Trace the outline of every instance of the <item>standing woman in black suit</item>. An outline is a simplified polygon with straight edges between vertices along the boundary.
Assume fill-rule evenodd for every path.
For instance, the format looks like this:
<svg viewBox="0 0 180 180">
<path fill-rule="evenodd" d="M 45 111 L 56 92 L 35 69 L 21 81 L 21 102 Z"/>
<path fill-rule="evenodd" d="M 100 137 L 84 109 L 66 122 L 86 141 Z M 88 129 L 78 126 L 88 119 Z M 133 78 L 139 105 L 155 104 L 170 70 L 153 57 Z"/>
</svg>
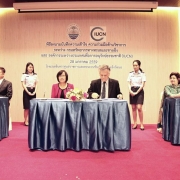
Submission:
<svg viewBox="0 0 180 180">
<path fill-rule="evenodd" d="M 30 62 L 29 62 L 26 64 L 25 73 L 22 74 L 21 81 L 23 89 L 24 89 L 23 94 L 23 99 L 24 115 L 24 125 L 27 126 L 29 125 L 28 114 L 29 116 L 30 101 L 31 99 L 36 98 L 36 94 L 38 79 L 37 75 L 34 71 L 34 65 Z"/>
<path fill-rule="evenodd" d="M 141 66 L 141 62 L 138 60 L 134 60 L 133 63 L 133 67 L 134 71 L 130 72 L 127 80 L 128 82 L 129 91 L 130 97 L 130 103 L 132 107 L 132 112 L 133 116 L 134 124 L 132 128 L 132 129 L 136 129 L 138 125 L 137 124 L 137 110 L 138 112 L 138 113 L 140 121 L 140 129 L 143 130 L 144 130 L 143 119 L 143 112 L 142 107 L 144 100 L 144 91 L 143 89 L 145 85 L 146 79 L 145 73 L 144 73 L 140 67 Z"/>
</svg>

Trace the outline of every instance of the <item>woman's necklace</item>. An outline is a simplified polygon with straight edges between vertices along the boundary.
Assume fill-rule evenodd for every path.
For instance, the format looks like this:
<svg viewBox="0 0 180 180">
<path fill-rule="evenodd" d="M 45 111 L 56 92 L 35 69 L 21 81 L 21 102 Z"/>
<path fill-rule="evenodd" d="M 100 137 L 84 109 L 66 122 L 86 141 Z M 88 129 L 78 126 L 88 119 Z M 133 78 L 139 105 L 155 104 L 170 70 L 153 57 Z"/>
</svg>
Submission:
<svg viewBox="0 0 180 180">
<path fill-rule="evenodd" d="M 67 87 L 67 83 L 62 85 L 62 84 L 59 83 L 59 87 L 62 89 L 66 89 Z"/>
</svg>

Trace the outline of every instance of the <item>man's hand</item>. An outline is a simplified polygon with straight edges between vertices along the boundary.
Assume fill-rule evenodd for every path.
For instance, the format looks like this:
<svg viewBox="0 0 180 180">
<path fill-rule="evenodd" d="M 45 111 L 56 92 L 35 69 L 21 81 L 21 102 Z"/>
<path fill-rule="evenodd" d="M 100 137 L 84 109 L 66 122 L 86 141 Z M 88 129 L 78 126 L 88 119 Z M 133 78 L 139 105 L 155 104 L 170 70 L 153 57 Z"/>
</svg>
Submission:
<svg viewBox="0 0 180 180">
<path fill-rule="evenodd" d="M 118 94 L 117 97 L 119 99 L 123 99 L 123 98 L 122 94 Z"/>
</svg>

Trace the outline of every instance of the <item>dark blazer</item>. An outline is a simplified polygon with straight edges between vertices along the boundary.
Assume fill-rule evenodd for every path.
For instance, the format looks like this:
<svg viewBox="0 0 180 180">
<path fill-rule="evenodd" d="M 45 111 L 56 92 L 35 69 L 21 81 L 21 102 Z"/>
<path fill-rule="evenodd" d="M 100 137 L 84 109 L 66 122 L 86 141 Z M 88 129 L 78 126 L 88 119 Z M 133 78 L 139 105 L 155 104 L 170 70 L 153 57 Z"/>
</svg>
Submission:
<svg viewBox="0 0 180 180">
<path fill-rule="evenodd" d="M 51 98 L 60 98 L 61 93 L 62 91 L 59 87 L 59 83 L 54 84 L 52 85 Z M 70 89 L 74 89 L 74 85 L 69 83 L 67 83 L 67 87 L 64 91 L 64 95 L 66 96 L 66 94 Z"/>
<path fill-rule="evenodd" d="M 12 83 L 4 79 L 0 85 L 0 96 L 3 97 L 8 97 L 9 99 L 9 101 L 12 97 L 13 92 L 12 89 Z"/>
<path fill-rule="evenodd" d="M 109 77 L 109 81 L 108 86 L 109 84 L 108 91 L 108 98 L 117 98 L 118 93 L 119 94 L 122 94 L 120 90 L 119 82 L 117 80 L 111 79 Z M 89 97 L 91 100 L 92 96 L 91 98 L 92 93 L 97 93 L 99 96 L 101 93 L 101 79 L 96 79 L 98 80 L 93 80 L 90 85 L 90 88 L 88 90 Z"/>
</svg>

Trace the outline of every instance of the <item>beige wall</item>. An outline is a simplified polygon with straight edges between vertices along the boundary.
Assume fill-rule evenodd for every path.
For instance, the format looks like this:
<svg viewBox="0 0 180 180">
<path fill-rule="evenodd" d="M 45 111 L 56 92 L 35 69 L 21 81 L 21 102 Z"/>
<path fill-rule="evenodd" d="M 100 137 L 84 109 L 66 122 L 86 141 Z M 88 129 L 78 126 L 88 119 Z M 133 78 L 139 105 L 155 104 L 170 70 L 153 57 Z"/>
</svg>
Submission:
<svg viewBox="0 0 180 180">
<path fill-rule="evenodd" d="M 146 74 L 147 80 L 145 87 L 144 122 L 150 124 L 156 123 L 158 114 L 159 100 L 160 93 L 163 89 L 164 85 L 169 84 L 169 77 L 170 72 L 179 70 L 179 37 L 178 10 L 156 10 L 152 13 L 130 13 L 124 12 L 118 13 L 102 12 L 94 13 L 31 13 L 19 14 L 15 11 L 11 9 L 0 13 L 0 66 L 4 66 L 7 70 L 6 79 L 12 81 L 14 93 L 11 103 L 11 115 L 13 121 L 23 121 L 22 90 L 20 79 L 21 75 L 24 71 L 27 62 L 33 62 L 35 69 L 39 77 L 39 85 L 37 97 L 43 97 L 44 92 L 46 92 L 46 98 L 50 97 L 52 83 L 56 83 L 56 74 L 61 68 L 46 68 L 46 65 L 72 65 L 69 60 L 98 60 L 97 66 L 101 64 L 107 64 L 115 66 L 121 66 L 121 69 L 112 69 L 111 73 L 111 77 L 119 80 L 124 99 L 129 100 L 127 82 L 128 73 L 133 70 L 131 62 L 135 59 L 139 59 L 142 63 L 142 68 Z M 80 37 L 74 42 L 90 42 L 90 26 L 99 26 L 106 27 L 106 42 L 126 44 L 126 47 L 117 47 L 118 52 L 114 54 L 131 54 L 131 58 L 67 58 L 43 58 L 40 54 L 45 54 L 54 53 L 53 49 L 58 47 L 52 47 L 46 46 L 46 42 L 60 43 L 61 42 L 72 42 L 67 36 L 67 27 L 74 23 L 80 28 Z M 81 88 L 86 91 L 88 88 L 91 80 L 98 78 L 98 71 L 94 68 L 68 68 L 67 71 L 69 75 L 69 82 L 73 83 L 76 87 Z M 65 49 L 74 48 L 84 49 L 83 48 L 91 49 L 92 47 L 68 47 L 61 47 Z M 98 49 L 112 49 L 115 47 L 98 47 Z M 83 63 L 75 65 L 80 66 L 84 64 Z M 100 53 L 88 53 L 91 54 L 102 54 Z M 72 54 L 67 52 L 61 54 Z"/>
</svg>

